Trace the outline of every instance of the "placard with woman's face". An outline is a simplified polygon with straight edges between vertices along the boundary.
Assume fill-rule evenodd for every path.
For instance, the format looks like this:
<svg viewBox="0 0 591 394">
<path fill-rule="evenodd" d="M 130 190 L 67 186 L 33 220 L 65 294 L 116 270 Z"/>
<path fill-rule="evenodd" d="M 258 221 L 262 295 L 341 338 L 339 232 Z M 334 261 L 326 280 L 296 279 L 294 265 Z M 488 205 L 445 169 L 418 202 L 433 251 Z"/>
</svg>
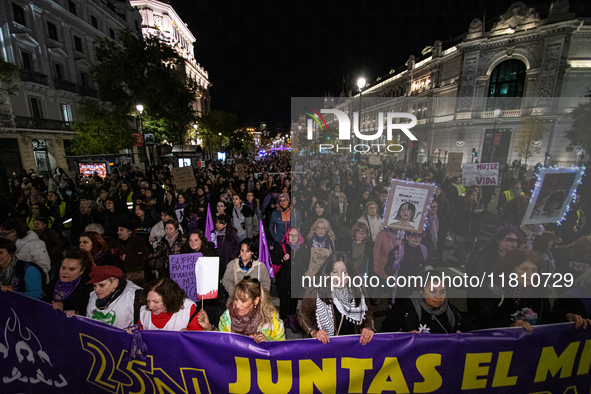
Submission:
<svg viewBox="0 0 591 394">
<path fill-rule="evenodd" d="M 534 190 L 524 217 L 522 224 L 540 224 L 557 222 L 563 218 L 567 211 L 569 205 L 572 201 L 572 196 L 575 191 L 582 176 L 580 168 L 573 167 L 571 168 L 543 168 L 540 170 L 539 179 Z"/>
<path fill-rule="evenodd" d="M 426 218 L 426 214 L 428 213 L 435 189 L 434 185 L 423 184 L 409 181 L 397 180 L 393 180 L 391 186 L 387 201 L 383 225 L 394 229 L 417 233 L 422 233 Z"/>
</svg>

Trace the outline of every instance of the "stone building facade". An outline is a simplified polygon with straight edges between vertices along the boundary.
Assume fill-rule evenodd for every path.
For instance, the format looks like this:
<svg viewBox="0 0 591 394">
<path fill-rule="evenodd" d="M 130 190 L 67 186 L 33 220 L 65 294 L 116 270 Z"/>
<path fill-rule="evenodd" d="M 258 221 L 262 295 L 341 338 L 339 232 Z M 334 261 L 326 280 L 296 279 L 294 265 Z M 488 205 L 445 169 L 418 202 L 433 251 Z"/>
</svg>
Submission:
<svg viewBox="0 0 591 394">
<path fill-rule="evenodd" d="M 378 130 L 379 112 L 409 112 L 417 117 L 417 124 L 412 130 L 418 141 L 410 141 L 400 131 L 391 142 L 382 137 L 380 143 L 398 142 L 406 148 L 403 153 L 372 153 L 416 161 L 445 161 L 445 153 L 461 151 L 465 162 L 473 161 L 510 163 L 521 158 L 514 149 L 516 137 L 521 131 L 525 117 L 533 116 L 543 133 L 542 139 L 533 142 L 540 149 L 527 162 L 568 165 L 583 160 L 581 148 L 571 145 L 564 135 L 572 123 L 569 114 L 591 89 L 591 19 L 578 16 L 570 12 L 568 0 L 557 0 L 552 5 L 546 17 L 541 17 L 536 10 L 521 2 L 515 3 L 486 30 L 481 19 L 474 19 L 466 33 L 458 39 L 443 43 L 439 41 L 425 48 L 417 58 L 411 55 L 406 64 L 375 80 L 362 90 L 362 95 L 341 94 L 332 107 L 351 115 L 362 107 L 359 122 L 362 134 L 374 134 Z M 292 132 L 305 131 L 304 118 L 292 124 Z M 336 121 L 332 115 L 325 115 L 329 127 Z M 548 153 L 550 160 L 545 160 Z"/>
<path fill-rule="evenodd" d="M 64 157 L 67 153 L 73 136 L 72 122 L 77 120 L 77 104 L 83 99 L 98 98 L 97 88 L 91 77 L 90 69 L 96 60 L 93 42 L 96 37 L 109 37 L 114 40 L 122 29 L 140 32 L 141 17 L 127 0 L 7 0 L 0 3 L 0 54 L 4 60 L 17 66 L 19 72 L 14 81 L 18 89 L 15 95 L 2 94 L 2 121 L 0 128 L 0 168 L 8 175 L 21 169 L 33 169 L 39 173 L 52 172 L 58 166 L 68 170 L 68 163 Z"/>
<path fill-rule="evenodd" d="M 197 96 L 193 105 L 196 113 L 200 116 L 210 111 L 210 90 L 211 84 L 209 80 L 208 73 L 195 59 L 194 46 L 195 38 L 187 26 L 178 15 L 170 4 L 156 0 L 131 0 L 131 4 L 138 9 L 142 17 L 142 32 L 144 36 L 156 36 L 176 50 L 179 55 L 185 60 L 185 72 L 188 78 L 192 80 L 197 84 L 198 88 Z"/>
</svg>

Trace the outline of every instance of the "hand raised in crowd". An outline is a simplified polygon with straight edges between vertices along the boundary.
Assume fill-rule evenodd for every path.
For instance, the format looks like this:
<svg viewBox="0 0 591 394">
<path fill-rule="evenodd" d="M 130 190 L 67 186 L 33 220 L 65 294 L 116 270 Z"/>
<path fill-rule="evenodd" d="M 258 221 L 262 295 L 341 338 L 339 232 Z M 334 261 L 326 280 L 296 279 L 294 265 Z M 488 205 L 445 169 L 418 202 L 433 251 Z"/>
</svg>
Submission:
<svg viewBox="0 0 591 394">
<path fill-rule="evenodd" d="M 53 309 L 62 310 L 62 311 L 64 310 L 64 306 L 62 302 L 58 302 L 52 301 L 52 303 Z"/>
<path fill-rule="evenodd" d="M 330 342 L 330 338 L 328 334 L 323 330 L 313 330 L 310 334 L 312 337 L 317 339 L 323 343 L 324 344 L 326 344 Z"/>
<path fill-rule="evenodd" d="M 586 329 L 589 324 L 591 324 L 591 320 L 590 319 L 586 319 L 581 316 L 577 314 L 569 313 L 567 313 L 566 316 L 567 321 L 576 323 L 575 324 L 575 328 L 577 329 L 581 329 L 580 328 Z"/>
</svg>

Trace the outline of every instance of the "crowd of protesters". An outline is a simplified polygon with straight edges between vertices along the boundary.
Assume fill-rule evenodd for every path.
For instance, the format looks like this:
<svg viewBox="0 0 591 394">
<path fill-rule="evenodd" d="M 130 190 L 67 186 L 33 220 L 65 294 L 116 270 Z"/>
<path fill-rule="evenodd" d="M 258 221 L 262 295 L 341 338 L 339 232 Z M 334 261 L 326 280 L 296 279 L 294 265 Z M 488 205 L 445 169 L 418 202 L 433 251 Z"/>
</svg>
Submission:
<svg viewBox="0 0 591 394">
<path fill-rule="evenodd" d="M 14 175 L 0 222 L 0 282 L 3 291 L 13 291 L 50 303 L 70 316 L 81 315 L 133 332 L 133 323 L 148 329 L 184 331 L 218 330 L 251 336 L 256 342 L 285 339 L 285 327 L 328 344 L 330 336 L 359 334 L 362 345 L 370 342 L 375 332 L 419 332 L 452 333 L 484 328 L 521 327 L 531 332 L 533 325 L 570 321 L 585 329 L 591 318 L 591 235 L 585 219 L 589 193 L 579 193 L 563 225 L 521 226 L 536 175 L 529 179 L 519 162 L 502 169 L 500 186 L 462 186 L 461 177 L 446 175 L 446 165 L 388 160 L 379 165 L 369 165 L 366 159 L 299 157 L 293 164 L 289 155 L 279 155 L 268 160 L 238 159 L 231 164 L 209 161 L 194 169 L 196 187 L 176 189 L 171 167 L 164 165 L 142 170 L 124 162 L 105 176 L 71 177 L 59 167 L 53 175 L 40 178 L 32 171 Z M 422 233 L 392 229 L 382 223 L 391 181 L 396 179 L 437 185 Z M 219 258 L 218 300 L 200 309 L 170 277 L 169 255 L 192 253 Z M 439 268 L 451 265 L 443 254 L 451 247 L 456 266 L 470 273 L 518 274 L 523 279 L 514 287 L 488 286 L 482 294 L 467 294 L 467 310 L 461 310 L 449 302 L 445 285 L 436 286 L 433 278 L 442 277 Z M 385 288 L 379 296 L 389 301 L 382 303 L 367 288 L 302 286 L 302 277 L 360 276 L 377 276 L 383 284 L 390 277 L 418 275 L 426 279 L 421 289 Z M 533 273 L 572 273 L 574 286 L 560 291 L 527 285 Z M 402 204 L 396 215 L 402 225 L 418 215 L 413 204 Z M 481 224 L 486 218 L 496 226 L 488 242 L 482 242 Z M 270 265 L 258 260 L 259 245 L 266 239 L 271 259 Z M 379 308 L 385 319 L 378 328 L 374 315 Z M 490 201 L 498 191 L 496 212 Z M 209 215 L 214 228 L 206 227 Z"/>
</svg>

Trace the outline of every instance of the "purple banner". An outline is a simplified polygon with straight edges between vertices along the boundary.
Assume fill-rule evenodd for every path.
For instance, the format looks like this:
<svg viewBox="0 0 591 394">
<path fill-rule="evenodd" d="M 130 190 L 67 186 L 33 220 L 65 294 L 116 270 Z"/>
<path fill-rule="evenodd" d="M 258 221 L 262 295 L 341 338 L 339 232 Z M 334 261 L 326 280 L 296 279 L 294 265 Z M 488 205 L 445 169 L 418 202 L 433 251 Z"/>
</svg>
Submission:
<svg viewBox="0 0 591 394">
<path fill-rule="evenodd" d="M 63 312 L 55 310 L 49 305 L 9 292 L 0 292 L 0 374 L 2 393 L 275 393 L 319 392 L 326 393 L 379 393 L 386 392 L 409 393 L 456 393 L 463 392 L 508 393 L 590 393 L 591 330 L 576 330 L 573 324 L 538 326 L 531 335 L 519 328 L 446 335 L 430 334 L 377 334 L 367 346 L 360 346 L 358 336 L 334 337 L 327 346 L 314 339 L 256 344 L 251 338 L 218 332 L 167 332 L 145 331 L 140 334 L 147 347 L 146 361 L 128 360 L 132 336 L 119 329 L 81 317 L 66 318 Z"/>
</svg>

